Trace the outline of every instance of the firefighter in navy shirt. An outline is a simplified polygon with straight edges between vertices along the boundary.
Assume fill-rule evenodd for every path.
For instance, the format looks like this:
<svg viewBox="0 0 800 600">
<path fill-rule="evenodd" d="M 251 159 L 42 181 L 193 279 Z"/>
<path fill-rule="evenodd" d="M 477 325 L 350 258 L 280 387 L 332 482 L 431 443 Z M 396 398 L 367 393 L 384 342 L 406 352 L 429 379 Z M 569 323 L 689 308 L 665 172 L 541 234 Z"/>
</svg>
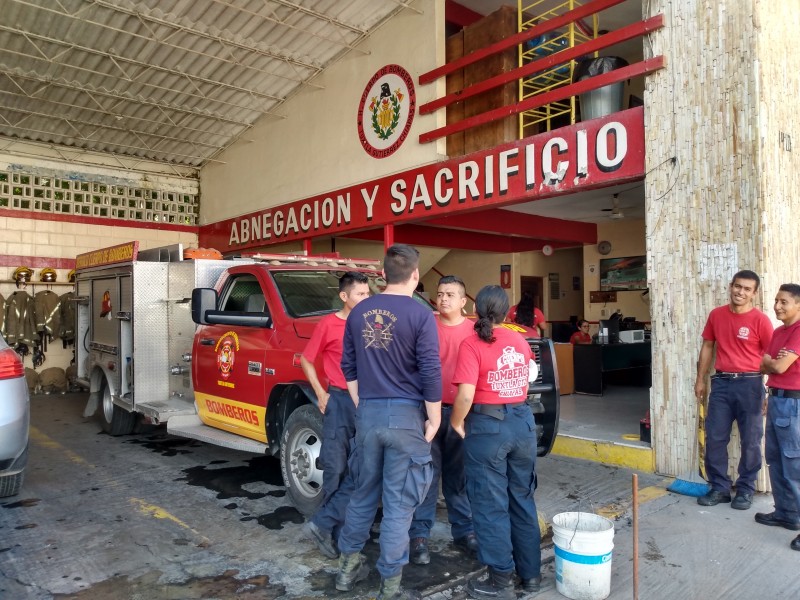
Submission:
<svg viewBox="0 0 800 600">
<path fill-rule="evenodd" d="M 415 301 L 412 296 L 419 280 L 419 252 L 410 246 L 397 244 L 388 249 L 384 262 L 384 275 L 388 285 L 383 293 L 364 300 L 351 312 L 346 323 L 341 367 L 351 395 L 357 406 L 355 448 L 352 460 L 356 487 L 348 506 L 338 544 L 341 554 L 335 588 L 347 592 L 369 573 L 361 552 L 367 540 L 381 498 L 383 509 L 380 538 L 380 556 L 376 564 L 382 580 L 378 600 L 419 598 L 419 594 L 399 588 L 403 568 L 409 559 L 409 527 L 415 510 L 425 497 L 432 479 L 433 472 L 430 442 L 439 429 L 441 417 L 441 381 L 437 327 L 431 308 Z"/>
</svg>

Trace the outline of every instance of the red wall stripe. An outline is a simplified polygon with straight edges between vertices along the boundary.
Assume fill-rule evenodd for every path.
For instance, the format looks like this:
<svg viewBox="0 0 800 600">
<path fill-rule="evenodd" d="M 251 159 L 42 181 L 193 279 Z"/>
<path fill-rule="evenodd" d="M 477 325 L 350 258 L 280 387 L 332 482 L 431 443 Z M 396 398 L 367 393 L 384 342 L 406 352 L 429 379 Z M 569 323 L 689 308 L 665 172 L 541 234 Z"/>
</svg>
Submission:
<svg viewBox="0 0 800 600">
<path fill-rule="evenodd" d="M 0 254 L 0 267 L 14 267 L 25 266 L 34 269 L 49 267 L 56 269 L 73 269 L 75 266 L 75 258 L 57 258 L 51 257 L 29 256 Z"/>
<path fill-rule="evenodd" d="M 23 219 L 53 221 L 66 222 L 129 228 L 174 231 L 198 234 L 199 226 L 184 225 L 169 223 L 160 223 L 137 221 L 131 221 L 122 219 L 91 217 L 86 217 L 75 215 L 67 215 L 18 210 L 14 209 L 0 208 L 0 217 L 6 217 Z"/>
</svg>

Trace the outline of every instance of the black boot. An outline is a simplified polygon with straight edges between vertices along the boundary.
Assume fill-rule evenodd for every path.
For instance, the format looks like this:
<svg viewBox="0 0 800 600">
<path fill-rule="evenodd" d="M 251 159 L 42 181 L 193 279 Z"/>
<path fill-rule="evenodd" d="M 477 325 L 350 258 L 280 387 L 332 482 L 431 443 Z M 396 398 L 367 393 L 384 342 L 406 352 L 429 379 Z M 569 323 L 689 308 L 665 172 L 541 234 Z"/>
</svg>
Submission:
<svg viewBox="0 0 800 600">
<path fill-rule="evenodd" d="M 516 596 L 514 589 L 514 572 L 502 573 L 495 571 L 490 567 L 488 570 L 488 577 L 483 581 L 478 581 L 477 577 L 470 580 L 467 585 L 467 594 L 472 598 L 483 600 L 515 600 Z"/>
<path fill-rule="evenodd" d="M 397 576 L 385 579 L 382 579 L 379 593 L 376 600 L 420 600 L 421 596 L 418 592 L 401 588 L 400 584 L 402 575 Z"/>
<path fill-rule="evenodd" d="M 369 573 L 369 568 L 365 563 L 364 556 L 357 552 L 350 554 L 340 554 L 339 561 L 339 571 L 336 577 L 335 586 L 338 591 L 351 591 L 357 582 L 366 578 Z"/>
</svg>

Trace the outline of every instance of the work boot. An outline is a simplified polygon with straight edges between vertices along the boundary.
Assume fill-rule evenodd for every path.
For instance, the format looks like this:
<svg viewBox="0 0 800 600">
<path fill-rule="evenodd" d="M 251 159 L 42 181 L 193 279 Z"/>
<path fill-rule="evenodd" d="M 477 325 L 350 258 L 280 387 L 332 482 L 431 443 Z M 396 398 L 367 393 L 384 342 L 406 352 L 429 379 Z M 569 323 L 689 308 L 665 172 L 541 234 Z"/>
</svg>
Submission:
<svg viewBox="0 0 800 600">
<path fill-rule="evenodd" d="M 335 586 L 338 591 L 351 591 L 356 583 L 366 578 L 369 573 L 369 568 L 365 563 L 364 556 L 358 553 L 346 554 L 342 553 L 339 558 L 339 570 L 336 577 Z"/>
<path fill-rule="evenodd" d="M 526 579 L 525 578 L 521 578 L 520 584 L 523 590 L 528 593 L 538 592 L 541 588 L 542 577 L 540 576 Z"/>
<path fill-rule="evenodd" d="M 476 558 L 478 550 L 478 542 L 475 533 L 471 532 L 461 538 L 454 539 L 454 545 L 472 558 Z"/>
<path fill-rule="evenodd" d="M 417 565 L 426 565 L 430 563 L 430 556 L 427 539 L 422 537 L 418 537 L 410 539 L 410 562 Z"/>
<path fill-rule="evenodd" d="M 477 577 L 470 580 L 467 585 L 467 594 L 472 598 L 483 600 L 515 600 L 516 596 L 514 589 L 514 572 L 502 573 L 495 571 L 490 567 L 488 570 L 488 577 L 483 581 L 478 581 Z"/>
<path fill-rule="evenodd" d="M 307 537 L 313 541 L 321 554 L 328 558 L 334 559 L 339 557 L 339 552 L 333 541 L 331 533 L 324 530 L 318 526 L 311 520 L 304 525 L 303 530 Z"/>
<path fill-rule="evenodd" d="M 739 510 L 746 510 L 751 507 L 752 503 L 753 494 L 746 492 L 737 492 L 731 503 L 731 508 Z"/>
<path fill-rule="evenodd" d="M 379 593 L 376 600 L 420 600 L 421 596 L 417 591 L 404 589 L 400 586 L 402 575 L 398 575 L 387 579 L 382 579 Z"/>
<path fill-rule="evenodd" d="M 721 503 L 731 503 L 731 498 L 730 493 L 723 492 L 711 489 L 707 494 L 696 499 L 698 504 L 704 506 L 714 506 Z"/>
</svg>

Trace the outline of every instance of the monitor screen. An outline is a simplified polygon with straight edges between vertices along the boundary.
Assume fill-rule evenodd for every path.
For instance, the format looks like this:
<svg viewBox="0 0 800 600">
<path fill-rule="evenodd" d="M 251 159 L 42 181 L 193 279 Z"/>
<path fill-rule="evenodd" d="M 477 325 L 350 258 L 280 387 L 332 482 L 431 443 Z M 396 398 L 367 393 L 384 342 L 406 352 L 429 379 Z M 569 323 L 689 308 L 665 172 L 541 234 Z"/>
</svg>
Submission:
<svg viewBox="0 0 800 600">
<path fill-rule="evenodd" d="M 611 344 L 619 342 L 619 319 L 606 319 L 599 321 L 599 339 L 601 343 L 606 343 Z"/>
</svg>

